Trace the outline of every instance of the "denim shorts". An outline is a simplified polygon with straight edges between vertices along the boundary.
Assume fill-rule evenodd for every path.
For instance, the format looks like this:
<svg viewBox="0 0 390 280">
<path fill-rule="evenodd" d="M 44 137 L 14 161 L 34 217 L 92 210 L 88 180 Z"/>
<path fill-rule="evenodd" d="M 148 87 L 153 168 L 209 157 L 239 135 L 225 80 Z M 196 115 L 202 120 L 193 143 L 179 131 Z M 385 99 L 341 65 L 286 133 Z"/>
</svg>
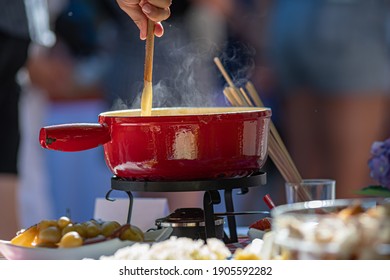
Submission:
<svg viewBox="0 0 390 280">
<path fill-rule="evenodd" d="M 29 40 L 10 36 L 0 30 L 0 117 L 2 121 L 2 134 L 0 138 L 0 173 L 4 173 L 17 174 L 18 170 L 17 165 L 20 136 L 19 131 L 19 104 L 20 88 L 16 80 L 16 75 L 19 70 L 25 63 L 27 56 Z"/>
<path fill-rule="evenodd" d="M 277 79 L 282 87 L 288 90 L 300 87 L 308 87 L 327 94 L 354 93 L 373 91 L 389 91 L 390 83 L 390 5 L 388 0 L 293 0 L 276 0 L 269 14 L 268 43 L 267 53 L 271 67 L 275 71 Z"/>
</svg>

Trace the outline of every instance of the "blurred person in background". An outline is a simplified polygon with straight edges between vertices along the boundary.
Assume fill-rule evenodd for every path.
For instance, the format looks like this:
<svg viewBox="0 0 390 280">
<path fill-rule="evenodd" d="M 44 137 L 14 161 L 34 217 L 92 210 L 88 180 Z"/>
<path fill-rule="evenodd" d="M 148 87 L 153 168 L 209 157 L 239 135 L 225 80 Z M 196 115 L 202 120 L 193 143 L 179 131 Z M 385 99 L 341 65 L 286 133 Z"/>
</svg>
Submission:
<svg viewBox="0 0 390 280">
<path fill-rule="evenodd" d="M 17 176 L 18 172 L 17 163 L 18 148 L 20 138 L 19 131 L 18 100 L 19 102 L 20 89 L 16 79 L 16 75 L 19 70 L 24 64 L 27 58 L 27 53 L 30 40 L 27 18 L 23 1 L 9 1 L 1 0 L 0 4 L 2 8 L 0 12 L 0 115 L 4 122 L 2 136 L 0 140 L 0 239 L 8 239 L 14 236 L 19 227 L 18 218 L 17 206 L 15 202 L 17 199 Z"/>
<path fill-rule="evenodd" d="M 0 239 L 8 239 L 15 235 L 16 231 L 20 229 L 18 201 L 18 181 L 19 175 L 18 156 L 20 139 L 19 124 L 19 106 L 20 88 L 17 77 L 20 69 L 24 66 L 28 56 L 28 49 L 31 41 L 41 45 L 51 46 L 55 39 L 53 34 L 49 28 L 49 23 L 47 13 L 47 5 L 46 0 L 23 1 L 21 0 L 1 0 L 0 21 L 0 112 L 2 119 L 4 119 L 4 134 L 0 139 Z"/>
<path fill-rule="evenodd" d="M 269 13 L 268 46 L 269 54 L 268 61 L 283 94 L 283 103 L 279 118 L 283 123 L 281 131 L 299 171 L 304 178 L 332 178 L 336 180 L 336 198 L 348 198 L 356 196 L 356 191 L 372 183 L 367 163 L 372 142 L 384 139 L 389 136 L 390 60 L 390 6 L 389 1 L 363 0 L 342 1 L 338 0 L 323 0 L 319 1 L 299 0 L 295 1 L 279 0 L 271 3 Z"/>
<path fill-rule="evenodd" d="M 95 122 L 99 113 L 107 110 L 108 106 L 103 99 L 102 79 L 106 72 L 108 62 L 106 45 L 98 41 L 101 27 L 100 22 L 105 23 L 104 19 L 100 19 L 93 1 L 79 0 L 49 2 L 53 29 L 57 38 L 55 44 L 49 48 L 33 45 L 27 62 L 28 78 L 25 82 L 22 103 L 23 133 L 21 155 L 22 177 L 20 189 L 22 225 L 26 226 L 36 223 L 44 219 L 56 219 L 65 215 L 79 221 L 88 220 L 92 217 L 95 196 L 99 194 L 103 195 L 109 183 L 109 175 L 103 160 L 101 147 L 93 150 L 76 153 L 63 153 L 41 149 L 37 139 L 39 130 L 42 126 L 62 123 L 83 122 Z"/>
</svg>

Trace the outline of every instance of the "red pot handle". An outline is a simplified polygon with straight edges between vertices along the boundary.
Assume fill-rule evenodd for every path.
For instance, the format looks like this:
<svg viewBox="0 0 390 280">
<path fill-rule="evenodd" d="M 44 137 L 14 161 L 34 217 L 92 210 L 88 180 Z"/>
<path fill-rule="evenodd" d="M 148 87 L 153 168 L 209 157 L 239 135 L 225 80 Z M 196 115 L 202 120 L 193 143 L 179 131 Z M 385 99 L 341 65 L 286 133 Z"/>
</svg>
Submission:
<svg viewBox="0 0 390 280">
<path fill-rule="evenodd" d="M 79 123 L 72 124 L 54 125 L 41 128 L 39 136 L 40 145 L 44 148 L 48 149 L 68 152 L 79 151 L 95 148 L 96 146 L 102 145 L 111 140 L 110 131 L 106 125 L 99 124 Z"/>
</svg>

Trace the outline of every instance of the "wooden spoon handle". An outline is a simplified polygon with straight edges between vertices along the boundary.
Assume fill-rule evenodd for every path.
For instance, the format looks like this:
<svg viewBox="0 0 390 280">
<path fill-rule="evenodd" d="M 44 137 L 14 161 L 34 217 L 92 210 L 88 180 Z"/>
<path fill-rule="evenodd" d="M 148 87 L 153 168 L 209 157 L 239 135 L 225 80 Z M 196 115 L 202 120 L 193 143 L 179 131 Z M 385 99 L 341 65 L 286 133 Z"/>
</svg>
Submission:
<svg viewBox="0 0 390 280">
<path fill-rule="evenodd" d="M 146 44 L 145 65 L 144 70 L 144 80 L 148 82 L 152 82 L 153 63 L 154 47 L 154 30 L 155 24 L 152 20 L 148 19 L 147 33 Z"/>
</svg>

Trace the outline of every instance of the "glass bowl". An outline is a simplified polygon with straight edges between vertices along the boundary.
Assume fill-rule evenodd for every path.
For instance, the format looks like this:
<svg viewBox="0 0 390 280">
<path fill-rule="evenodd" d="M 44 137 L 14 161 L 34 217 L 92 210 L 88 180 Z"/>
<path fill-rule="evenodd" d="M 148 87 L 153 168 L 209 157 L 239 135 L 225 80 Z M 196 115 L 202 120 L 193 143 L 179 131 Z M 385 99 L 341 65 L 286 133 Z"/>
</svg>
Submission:
<svg viewBox="0 0 390 280">
<path fill-rule="evenodd" d="M 282 205 L 275 207 L 271 212 L 273 220 L 272 227 L 274 234 L 274 240 L 275 252 L 284 259 L 390 259 L 390 199 L 369 198 L 365 199 L 349 199 L 321 200 Z"/>
</svg>

